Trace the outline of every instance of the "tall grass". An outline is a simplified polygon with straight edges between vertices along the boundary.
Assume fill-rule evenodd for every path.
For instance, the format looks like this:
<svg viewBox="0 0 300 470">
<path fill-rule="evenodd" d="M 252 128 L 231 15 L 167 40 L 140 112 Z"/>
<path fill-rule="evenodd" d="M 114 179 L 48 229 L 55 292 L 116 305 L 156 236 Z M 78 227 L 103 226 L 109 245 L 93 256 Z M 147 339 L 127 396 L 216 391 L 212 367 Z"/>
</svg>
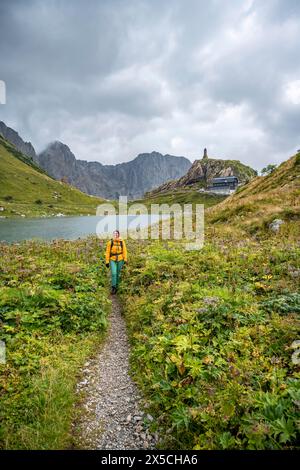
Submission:
<svg viewBox="0 0 300 470">
<path fill-rule="evenodd" d="M 0 449 L 63 449 L 72 445 L 72 436 L 71 423 L 75 416 L 76 390 L 80 369 L 86 358 L 93 354 L 102 342 L 107 324 L 106 318 L 110 308 L 106 283 L 106 270 L 99 260 L 103 249 L 96 238 L 91 237 L 84 240 L 67 242 L 62 240 L 49 243 L 29 242 L 13 245 L 0 245 L 0 254 L 2 261 L 0 273 L 0 339 L 5 342 L 7 362 L 0 365 Z"/>
</svg>

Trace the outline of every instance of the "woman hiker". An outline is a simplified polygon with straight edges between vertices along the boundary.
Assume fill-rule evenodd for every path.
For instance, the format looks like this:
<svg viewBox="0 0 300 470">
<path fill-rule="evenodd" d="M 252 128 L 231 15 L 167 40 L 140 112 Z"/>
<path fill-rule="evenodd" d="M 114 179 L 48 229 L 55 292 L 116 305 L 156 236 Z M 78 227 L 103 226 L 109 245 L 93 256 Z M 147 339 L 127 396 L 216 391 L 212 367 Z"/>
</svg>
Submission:
<svg viewBox="0 0 300 470">
<path fill-rule="evenodd" d="M 106 260 L 106 267 L 111 269 L 111 277 L 112 289 L 111 294 L 116 294 L 120 279 L 120 275 L 123 264 L 127 264 L 127 250 L 125 242 L 120 236 L 118 229 L 113 232 L 113 238 L 107 242 L 105 258 Z"/>
</svg>

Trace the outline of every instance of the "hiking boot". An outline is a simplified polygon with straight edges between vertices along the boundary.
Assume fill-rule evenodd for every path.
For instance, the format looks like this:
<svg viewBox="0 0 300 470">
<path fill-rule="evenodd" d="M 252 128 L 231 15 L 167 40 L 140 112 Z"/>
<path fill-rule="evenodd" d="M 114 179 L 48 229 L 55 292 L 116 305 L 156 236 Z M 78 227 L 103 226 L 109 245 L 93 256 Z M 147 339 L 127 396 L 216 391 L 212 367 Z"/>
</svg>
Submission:
<svg viewBox="0 0 300 470">
<path fill-rule="evenodd" d="M 111 294 L 116 294 L 116 287 L 114 286 L 112 286 Z"/>
</svg>

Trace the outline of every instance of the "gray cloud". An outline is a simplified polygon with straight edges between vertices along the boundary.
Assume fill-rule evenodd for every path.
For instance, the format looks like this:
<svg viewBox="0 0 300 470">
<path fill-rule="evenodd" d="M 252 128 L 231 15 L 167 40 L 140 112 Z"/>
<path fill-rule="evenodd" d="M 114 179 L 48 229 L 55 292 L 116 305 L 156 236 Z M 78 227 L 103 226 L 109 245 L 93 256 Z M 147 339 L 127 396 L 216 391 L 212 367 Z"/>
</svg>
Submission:
<svg viewBox="0 0 300 470">
<path fill-rule="evenodd" d="M 7 84 L 7 104 L 0 107 L 0 117 L 40 150 L 50 141 L 57 139 L 67 143 L 78 158 L 113 163 L 129 160 L 141 152 L 156 150 L 186 156 L 192 160 L 199 157 L 205 145 L 211 156 L 240 159 L 258 169 L 268 163 L 282 161 L 299 148 L 300 106 L 297 96 L 300 77 L 299 47 L 300 27 L 300 3 L 296 0 L 231 0 L 227 2 L 220 0 L 203 1 L 197 0 L 92 0 L 88 2 L 60 0 L 1 0 L 0 5 L 0 78 Z"/>
</svg>

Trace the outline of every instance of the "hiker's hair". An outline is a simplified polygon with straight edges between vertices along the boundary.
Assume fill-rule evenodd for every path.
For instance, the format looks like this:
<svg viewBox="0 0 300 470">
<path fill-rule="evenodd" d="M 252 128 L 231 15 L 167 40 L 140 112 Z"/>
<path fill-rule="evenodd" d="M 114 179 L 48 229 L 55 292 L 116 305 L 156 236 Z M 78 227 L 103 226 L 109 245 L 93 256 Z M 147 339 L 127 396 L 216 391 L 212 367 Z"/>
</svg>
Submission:
<svg viewBox="0 0 300 470">
<path fill-rule="evenodd" d="M 119 236 L 120 234 L 119 230 L 114 230 L 113 233 L 116 233 L 117 232 Z"/>
</svg>

